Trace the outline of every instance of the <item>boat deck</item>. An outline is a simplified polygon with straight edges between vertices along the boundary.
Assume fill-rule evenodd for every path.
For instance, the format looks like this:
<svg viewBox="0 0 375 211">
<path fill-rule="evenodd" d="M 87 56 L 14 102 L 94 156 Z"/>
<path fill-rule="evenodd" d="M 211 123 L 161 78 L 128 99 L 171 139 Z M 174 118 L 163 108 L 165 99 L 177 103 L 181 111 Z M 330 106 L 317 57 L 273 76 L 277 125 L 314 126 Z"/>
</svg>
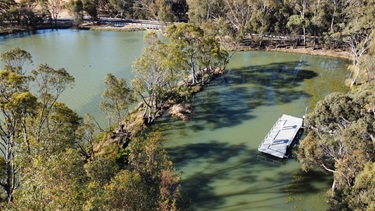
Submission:
<svg viewBox="0 0 375 211">
<path fill-rule="evenodd" d="M 302 126 L 303 122 L 303 119 L 283 114 L 276 122 L 259 146 L 258 151 L 280 158 L 285 158 L 288 149 L 292 143 L 298 132 Z"/>
</svg>

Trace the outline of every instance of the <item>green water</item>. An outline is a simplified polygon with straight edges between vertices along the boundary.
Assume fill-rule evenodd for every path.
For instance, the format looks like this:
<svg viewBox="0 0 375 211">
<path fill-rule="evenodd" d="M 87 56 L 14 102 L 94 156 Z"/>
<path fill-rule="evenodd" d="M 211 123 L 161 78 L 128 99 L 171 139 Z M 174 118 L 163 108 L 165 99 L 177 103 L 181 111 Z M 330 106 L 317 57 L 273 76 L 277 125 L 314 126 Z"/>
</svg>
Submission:
<svg viewBox="0 0 375 211">
<path fill-rule="evenodd" d="M 26 34 L 23 36 L 10 36 L 0 37 L 0 53 L 12 48 L 18 47 L 27 51 L 33 55 L 34 65 L 27 69 L 33 69 L 39 64 L 46 63 L 55 69 L 64 68 L 75 78 L 75 87 L 64 92 L 60 99 L 70 107 L 77 111 L 82 117 L 87 113 L 94 115 L 103 126 L 106 126 L 104 117 L 99 108 L 99 103 L 101 99 L 101 93 L 104 88 L 104 79 L 107 73 L 111 73 L 119 77 L 125 78 L 129 84 L 133 76 L 131 66 L 136 57 L 140 57 L 143 51 L 143 40 L 144 32 L 121 33 L 115 32 L 102 32 L 69 30 L 43 30 L 33 34 Z M 4 66 L 0 62 L 0 67 Z"/>
<path fill-rule="evenodd" d="M 236 52 L 229 63 L 227 74 L 217 79 L 207 87 L 192 100 L 194 112 L 186 123 L 170 118 L 161 119 L 159 125 L 167 135 L 165 144 L 171 156 L 176 168 L 181 174 L 184 181 L 183 186 L 185 190 L 195 203 L 195 207 L 199 210 L 321 210 L 328 209 L 324 199 L 325 192 L 329 189 L 331 184 L 330 175 L 320 171 L 306 173 L 301 172 L 299 163 L 294 159 L 282 160 L 275 160 L 269 157 L 261 155 L 257 152 L 257 147 L 278 118 L 283 114 L 287 114 L 302 117 L 307 107 L 311 107 L 316 103 L 315 99 L 321 98 L 328 93 L 335 91 L 342 91 L 346 89 L 343 85 L 346 74 L 346 61 L 336 59 L 303 55 L 266 52 Z"/>
<path fill-rule="evenodd" d="M 165 144 L 177 170 L 182 175 L 184 191 L 192 200 L 196 210 L 323 210 L 327 208 L 324 198 L 325 191 L 331 186 L 330 175 L 318 172 L 301 173 L 300 166 L 294 159 L 282 160 L 274 160 L 269 157 L 259 157 L 257 150 L 259 144 L 277 119 L 283 114 L 287 114 L 301 117 L 305 112 L 306 107 L 312 108 L 316 101 L 332 91 L 345 91 L 343 84 L 347 74 L 345 70 L 348 62 L 340 59 L 294 54 L 266 52 L 236 52 L 231 59 L 227 73 L 214 81 L 192 99 L 193 111 L 187 123 L 171 118 L 159 119 L 157 127 L 165 133 Z M 64 94 L 62 101 L 66 103 L 80 114 L 89 113 L 102 120 L 98 107 L 105 74 L 109 72 L 128 80 L 132 78 L 131 67 L 133 60 L 142 54 L 144 32 L 135 32 L 127 33 L 60 30 L 58 31 L 46 31 L 26 36 L 0 38 L 0 52 L 15 47 L 19 47 L 32 53 L 35 64 L 47 63 L 56 68 L 65 67 L 76 79 L 76 86 Z"/>
</svg>

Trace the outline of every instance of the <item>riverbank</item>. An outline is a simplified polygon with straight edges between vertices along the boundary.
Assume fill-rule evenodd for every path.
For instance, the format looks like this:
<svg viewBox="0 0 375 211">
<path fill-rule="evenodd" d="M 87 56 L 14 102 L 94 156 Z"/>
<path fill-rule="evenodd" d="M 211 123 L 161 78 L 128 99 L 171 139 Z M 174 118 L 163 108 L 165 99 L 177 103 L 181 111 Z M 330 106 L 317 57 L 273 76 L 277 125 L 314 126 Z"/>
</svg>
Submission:
<svg viewBox="0 0 375 211">
<path fill-rule="evenodd" d="M 93 31 L 110 31 L 123 32 L 140 31 L 144 31 L 147 29 L 144 27 L 140 27 L 136 25 L 131 24 L 127 24 L 127 25 L 119 27 L 107 26 L 102 26 L 94 25 L 90 26 L 90 25 L 84 27 L 86 28 Z"/>
<path fill-rule="evenodd" d="M 347 59 L 351 60 L 351 56 L 350 53 L 341 49 L 330 49 L 318 48 L 299 46 L 294 47 L 292 46 L 286 45 L 282 47 L 265 46 L 264 48 L 254 48 L 250 46 L 246 45 L 241 45 L 241 42 L 235 44 L 232 40 L 230 43 L 223 44 L 223 47 L 228 51 L 273 51 L 280 52 L 295 53 L 313 55 L 334 57 Z M 84 28 L 91 30 L 98 31 L 115 31 L 122 32 L 137 31 L 148 30 L 147 25 L 138 24 L 134 24 L 130 23 L 131 24 L 125 24 L 122 26 L 98 25 L 90 24 L 84 25 Z M 161 23 L 159 26 L 161 27 Z"/>
<path fill-rule="evenodd" d="M 259 47 L 253 47 L 249 45 L 245 45 L 241 44 L 241 42 L 238 43 L 225 41 L 223 45 L 227 51 L 266 51 L 277 52 L 294 53 L 312 55 L 322 56 L 326 56 L 340 58 L 351 60 L 351 56 L 349 52 L 341 49 L 331 49 L 319 48 L 315 48 L 311 46 L 298 46 L 286 45 L 282 45 L 282 47 L 273 45 L 266 45 L 261 48 Z"/>
<path fill-rule="evenodd" d="M 0 27 L 0 36 L 4 36 L 13 34 L 17 34 L 21 33 L 30 32 L 34 30 L 35 29 L 30 28 L 26 28 L 26 29 L 22 27 L 9 27 L 3 28 L 5 27 Z"/>
<path fill-rule="evenodd" d="M 277 46 L 279 45 L 265 44 L 263 48 L 256 47 L 256 48 L 244 43 L 248 43 L 250 39 L 245 39 L 246 41 L 235 42 L 226 40 L 227 43 L 223 44 L 224 48 L 229 51 L 270 51 L 294 53 L 324 56 L 342 58 L 351 60 L 351 56 L 350 53 L 341 49 L 330 49 L 307 47 L 303 46 L 281 45 L 283 47 Z M 155 21 L 133 20 L 104 19 L 98 23 L 94 23 L 90 21 L 86 21 L 78 29 L 98 31 L 106 31 L 129 32 L 134 31 L 157 30 L 166 27 L 163 24 Z M 29 32 L 46 29 L 68 29 L 74 27 L 73 22 L 69 19 L 60 19 L 54 23 L 47 23 L 36 26 L 33 28 L 23 28 L 15 26 L 15 27 L 0 28 L 0 35 L 5 35 Z M 286 40 L 289 41 L 293 40 Z"/>
<path fill-rule="evenodd" d="M 293 53 L 306 54 L 311 55 L 326 56 L 333 57 L 342 58 L 346 59 L 351 60 L 351 57 L 349 52 L 344 51 L 337 49 L 338 50 L 319 49 L 314 49 L 311 47 L 306 47 L 308 48 L 302 47 L 299 47 L 295 48 L 280 48 L 268 49 L 264 49 L 267 51 L 271 51 L 282 52 Z"/>
</svg>

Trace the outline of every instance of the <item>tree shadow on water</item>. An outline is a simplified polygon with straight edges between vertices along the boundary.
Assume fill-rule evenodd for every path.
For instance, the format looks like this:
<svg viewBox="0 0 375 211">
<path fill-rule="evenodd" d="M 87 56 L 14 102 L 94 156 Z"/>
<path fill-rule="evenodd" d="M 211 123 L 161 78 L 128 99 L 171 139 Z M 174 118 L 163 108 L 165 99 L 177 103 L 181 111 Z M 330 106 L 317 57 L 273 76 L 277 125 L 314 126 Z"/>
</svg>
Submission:
<svg viewBox="0 0 375 211">
<path fill-rule="evenodd" d="M 251 66 L 235 69 L 230 69 L 222 76 L 216 79 L 202 92 L 197 94 L 192 101 L 194 110 L 191 117 L 194 122 L 192 128 L 196 131 L 209 129 L 213 130 L 225 127 L 232 127 L 240 124 L 245 121 L 256 117 L 249 112 L 254 109 L 260 106 L 270 106 L 288 103 L 309 95 L 306 92 L 296 89 L 305 79 L 315 78 L 318 74 L 311 70 L 303 69 L 308 65 L 301 62 L 287 62 L 285 63 L 274 63 L 265 65 Z"/>
<path fill-rule="evenodd" d="M 258 153 L 256 149 L 250 149 L 244 144 L 235 145 L 214 140 L 172 147 L 167 149 L 177 171 L 182 170 L 187 171 L 183 174 L 183 190 L 193 202 L 194 206 L 204 210 L 227 209 L 234 209 L 245 206 L 258 206 L 267 209 L 267 200 L 277 203 L 279 199 L 287 190 L 290 181 L 294 172 L 286 172 L 274 178 L 263 178 L 265 173 L 274 171 L 270 165 L 258 160 Z M 185 131 L 188 136 L 190 132 L 203 131 L 210 132 L 219 128 L 236 126 L 257 116 L 250 111 L 261 106 L 268 106 L 289 103 L 302 97 L 306 97 L 307 93 L 297 88 L 303 81 L 318 76 L 315 72 L 303 68 L 307 66 L 291 63 L 279 63 L 259 66 L 250 66 L 240 69 L 232 70 L 212 82 L 204 91 L 197 94 L 193 100 L 194 113 L 191 115 L 190 122 L 186 124 L 181 121 L 177 124 L 173 123 L 177 131 Z M 314 180 L 309 184 L 309 180 L 304 180 L 305 183 L 295 183 L 302 185 L 306 183 L 307 191 L 303 187 L 299 190 L 292 188 L 296 191 L 315 192 L 319 190 L 314 187 Z M 231 197 L 247 198 L 235 204 L 228 203 Z M 230 188 L 233 181 L 237 189 Z M 292 68 L 294 64 L 297 68 Z"/>
<path fill-rule="evenodd" d="M 293 177 L 289 184 L 282 188 L 281 191 L 295 195 L 299 194 L 312 193 L 318 193 L 322 190 L 320 188 L 316 187 L 316 183 L 323 183 L 328 186 L 333 183 L 332 182 L 332 175 L 322 171 L 314 170 L 307 172 L 301 171 L 303 170 L 298 170 L 298 171 L 291 173 L 292 177 Z"/>
<path fill-rule="evenodd" d="M 233 145 L 212 140 L 204 143 L 190 144 L 166 149 L 178 171 L 186 167 L 185 171 L 183 178 L 183 191 L 192 201 L 194 207 L 201 209 L 214 210 L 223 206 L 228 206 L 227 202 L 230 198 L 239 196 L 241 197 L 246 196 L 250 197 L 243 205 L 239 204 L 235 206 L 243 206 L 250 201 L 261 205 L 265 199 L 259 199 L 255 195 L 269 194 L 269 197 L 275 197 L 275 193 L 280 193 L 279 189 L 284 187 L 283 183 L 279 184 L 260 184 L 258 180 L 263 180 L 259 174 L 259 166 L 268 169 L 274 167 L 257 159 L 258 153 L 256 149 L 250 149 L 243 144 Z M 231 182 L 242 184 L 243 183 L 247 185 L 238 189 L 231 189 Z M 223 193 L 222 189 L 219 194 L 217 185 L 224 181 L 228 181 L 221 184 L 219 189 L 225 188 Z M 197 165 L 192 167 L 187 165 Z M 250 196 L 254 195 L 254 199 Z"/>
<path fill-rule="evenodd" d="M 195 98 L 195 102 L 192 103 L 195 104 L 193 113 L 191 116 L 194 123 L 191 127 L 196 131 L 204 130 L 208 129 L 213 130 L 225 127 L 230 127 L 241 124 L 243 122 L 251 119 L 255 117 L 247 112 L 250 110 L 248 103 L 248 100 L 245 94 L 239 91 L 230 95 L 224 93 L 216 90 L 207 90 Z"/>
<path fill-rule="evenodd" d="M 279 63 L 274 63 L 263 65 L 250 66 L 234 69 L 229 69 L 225 75 L 225 81 L 237 84 L 246 83 L 252 83 L 263 86 L 268 87 L 272 87 L 275 89 L 280 89 L 288 87 L 292 88 L 297 86 L 306 79 L 311 79 L 319 75 L 315 72 L 305 68 L 309 66 L 302 62 L 283 62 Z"/>
<path fill-rule="evenodd" d="M 183 166 L 197 159 L 207 159 L 212 161 L 221 163 L 225 162 L 230 158 L 238 156 L 242 151 L 246 150 L 246 146 L 243 144 L 235 145 L 231 145 L 227 143 L 221 143 L 217 141 L 212 140 L 205 143 L 188 144 L 181 147 L 175 147 L 166 149 L 172 161 L 175 165 L 177 167 Z"/>
</svg>

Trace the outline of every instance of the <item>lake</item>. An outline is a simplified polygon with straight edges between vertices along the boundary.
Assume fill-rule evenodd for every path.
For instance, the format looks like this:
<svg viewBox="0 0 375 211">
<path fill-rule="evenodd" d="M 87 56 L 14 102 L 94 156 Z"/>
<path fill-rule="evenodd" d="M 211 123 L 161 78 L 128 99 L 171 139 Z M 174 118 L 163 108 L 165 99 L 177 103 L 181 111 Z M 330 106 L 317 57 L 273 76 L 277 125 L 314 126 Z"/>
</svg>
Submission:
<svg viewBox="0 0 375 211">
<path fill-rule="evenodd" d="M 212 82 L 191 100 L 193 111 L 186 122 L 167 117 L 159 119 L 155 128 L 164 132 L 165 144 L 177 171 L 183 179 L 183 188 L 188 197 L 192 199 L 197 210 L 323 210 L 329 207 L 324 200 L 325 193 L 331 186 L 331 175 L 320 171 L 302 172 L 299 164 L 295 159 L 277 160 L 257 153 L 258 146 L 274 123 L 283 113 L 301 117 L 321 98 L 332 91 L 347 91 L 344 81 L 348 73 L 346 69 L 349 62 L 342 59 L 327 57 L 271 52 L 234 52 L 225 74 Z M 143 48 L 143 37 L 146 32 L 102 32 L 67 30 L 48 30 L 22 36 L 12 36 L 0 37 L 0 52 L 15 47 L 19 47 L 31 53 L 34 59 L 34 66 L 41 63 L 46 63 L 55 68 L 63 67 L 76 78 L 76 87 L 65 92 L 61 100 L 80 114 L 90 113 L 105 125 L 105 120 L 99 109 L 100 96 L 104 86 L 104 76 L 109 72 L 124 78 L 129 82 L 132 78 L 131 66 L 134 60 L 141 55 Z"/>
</svg>

